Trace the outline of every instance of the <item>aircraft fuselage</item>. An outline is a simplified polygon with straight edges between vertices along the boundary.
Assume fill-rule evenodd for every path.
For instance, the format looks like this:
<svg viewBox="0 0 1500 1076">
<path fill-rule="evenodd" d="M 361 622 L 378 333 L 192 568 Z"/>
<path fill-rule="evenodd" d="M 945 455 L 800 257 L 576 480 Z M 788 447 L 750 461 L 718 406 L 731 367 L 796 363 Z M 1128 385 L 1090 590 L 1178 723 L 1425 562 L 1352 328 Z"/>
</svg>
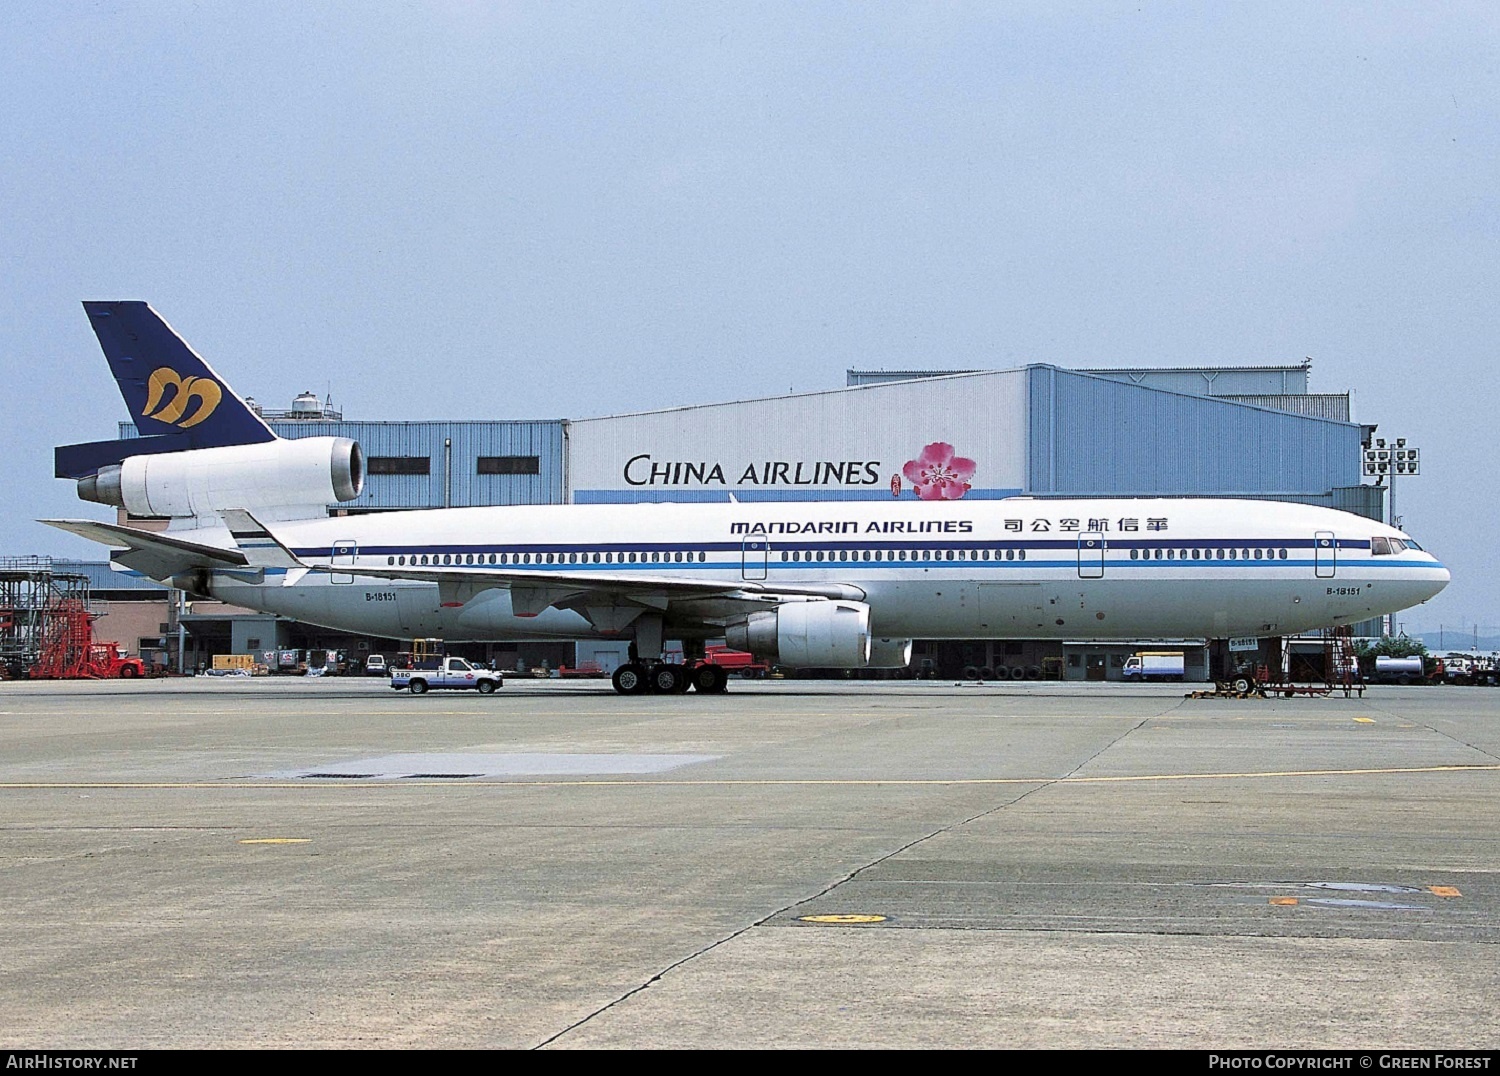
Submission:
<svg viewBox="0 0 1500 1076">
<path fill-rule="evenodd" d="M 389 637 L 428 635 L 467 640 L 610 636 L 577 612 L 552 607 L 518 617 L 501 575 L 734 581 L 763 590 L 824 584 L 853 588 L 870 605 L 872 633 L 889 637 L 1074 639 L 1288 634 L 1362 620 L 1419 604 L 1446 586 L 1448 571 L 1402 533 L 1381 523 L 1331 509 L 1279 502 L 1203 499 L 1061 500 L 1014 499 L 963 503 L 863 502 L 509 507 L 421 511 L 282 523 L 276 533 L 301 560 L 329 565 L 334 571 L 214 572 L 210 589 L 226 601 L 325 626 Z M 493 572 L 498 585 L 445 605 L 436 583 L 380 578 L 360 571 L 461 568 L 471 575 Z M 706 599 L 667 617 L 703 636 L 729 612 Z M 222 527 L 183 536 L 232 547 Z"/>
</svg>

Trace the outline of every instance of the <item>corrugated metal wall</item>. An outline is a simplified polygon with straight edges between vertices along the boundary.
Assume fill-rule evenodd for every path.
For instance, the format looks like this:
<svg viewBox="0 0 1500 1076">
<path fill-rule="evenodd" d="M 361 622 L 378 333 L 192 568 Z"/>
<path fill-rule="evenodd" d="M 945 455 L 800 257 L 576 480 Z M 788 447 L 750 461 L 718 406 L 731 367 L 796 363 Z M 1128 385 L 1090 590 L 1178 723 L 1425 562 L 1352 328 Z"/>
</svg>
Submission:
<svg viewBox="0 0 1500 1076">
<path fill-rule="evenodd" d="M 1344 422 L 1351 420 L 1350 396 L 1346 393 L 1333 394 L 1226 395 L 1216 398 L 1302 415 Z"/>
<path fill-rule="evenodd" d="M 1029 491 L 1036 494 L 1101 495 L 1326 495 L 1333 487 L 1359 485 L 1360 426 L 1296 415 L 1208 398 L 1160 391 L 1045 366 L 1029 367 Z"/>
<path fill-rule="evenodd" d="M 1353 485 L 1333 488 L 1331 507 L 1377 520 L 1383 520 L 1385 516 L 1385 505 L 1386 487 L 1370 485 Z"/>
<path fill-rule="evenodd" d="M 368 474 L 361 497 L 340 507 L 351 509 L 432 507 L 562 503 L 564 486 L 563 429 L 561 421 L 507 422 L 346 422 L 270 423 L 281 437 L 342 436 L 357 440 L 367 457 L 430 457 L 429 475 Z M 479 456 L 538 456 L 539 475 L 479 475 L 476 462 Z M 444 447 L 451 440 L 451 452 Z"/>
<path fill-rule="evenodd" d="M 162 595 L 167 589 L 163 584 L 140 576 L 114 571 L 107 562 L 86 561 L 52 558 L 51 565 L 54 572 L 83 574 L 88 577 L 90 589 L 95 592 L 128 590 L 139 591 L 149 594 Z"/>
<path fill-rule="evenodd" d="M 1299 366 L 1154 368 L 1150 367 L 1081 369 L 1075 372 L 1166 391 L 1205 396 L 1220 396 L 1232 394 L 1305 394 L 1308 389 L 1308 365 Z"/>
</svg>

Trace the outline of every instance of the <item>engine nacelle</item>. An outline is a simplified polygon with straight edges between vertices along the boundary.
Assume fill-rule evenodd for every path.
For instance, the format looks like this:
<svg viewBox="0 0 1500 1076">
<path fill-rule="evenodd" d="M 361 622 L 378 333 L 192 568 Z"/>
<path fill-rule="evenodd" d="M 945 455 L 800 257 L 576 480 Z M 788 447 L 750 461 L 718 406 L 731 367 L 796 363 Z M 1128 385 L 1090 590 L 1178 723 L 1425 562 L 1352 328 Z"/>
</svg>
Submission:
<svg viewBox="0 0 1500 1076">
<path fill-rule="evenodd" d="M 319 509 L 331 503 L 351 500 L 359 495 L 364 479 L 364 456 L 357 442 L 347 438 L 315 437 L 129 457 L 77 482 L 80 498 L 127 509 L 132 515 L 166 517 L 212 516 L 223 509 L 242 508 L 280 514 L 278 510 Z"/>
<path fill-rule="evenodd" d="M 863 668 L 869 665 L 871 652 L 870 609 L 865 603 L 843 600 L 817 600 L 782 604 L 772 611 L 754 613 L 726 626 L 726 642 L 731 648 L 750 652 L 760 659 L 791 667 L 834 668 Z"/>
<path fill-rule="evenodd" d="M 870 657 L 867 667 L 878 669 L 904 669 L 910 665 L 913 646 L 913 639 L 903 639 L 877 638 L 872 640 Z"/>
</svg>

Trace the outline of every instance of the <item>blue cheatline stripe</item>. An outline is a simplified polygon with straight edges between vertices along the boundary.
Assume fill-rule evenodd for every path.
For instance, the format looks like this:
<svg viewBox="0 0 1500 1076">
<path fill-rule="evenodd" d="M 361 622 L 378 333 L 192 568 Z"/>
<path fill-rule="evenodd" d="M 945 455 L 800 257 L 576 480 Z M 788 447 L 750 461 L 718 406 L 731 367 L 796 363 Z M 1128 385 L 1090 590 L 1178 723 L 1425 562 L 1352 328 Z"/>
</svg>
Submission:
<svg viewBox="0 0 1500 1076">
<path fill-rule="evenodd" d="M 1078 560 L 1070 559 L 1031 559 L 1024 561 L 968 561 L 926 560 L 880 561 L 828 560 L 820 562 L 769 561 L 765 568 L 774 573 L 815 572 L 833 570 L 886 571 L 920 569 L 1001 573 L 1059 569 L 1074 570 L 1079 568 Z M 632 572 L 659 573 L 737 573 L 742 570 L 743 562 L 711 560 L 703 562 L 657 562 L 489 564 L 408 564 L 403 567 L 436 569 L 449 568 L 503 574 L 513 571 L 574 574 L 594 573 L 617 574 Z M 1130 569 L 1174 568 L 1183 571 L 1215 572 L 1224 569 L 1314 569 L 1314 561 L 1252 561 L 1250 562 L 1152 562 L 1148 564 L 1110 561 L 1102 566 L 1113 578 Z M 1338 578 L 1347 578 L 1348 573 L 1373 566 L 1364 562 L 1338 565 Z M 340 565 L 345 574 L 358 574 L 362 568 L 380 569 L 387 565 Z M 1099 568 L 1097 564 L 1084 563 L 1083 568 Z M 265 569 L 279 574 L 287 569 Z M 236 569 L 218 569 L 232 575 Z M 1437 563 L 1421 567 L 1441 568 Z M 751 567 L 759 571 L 758 561 Z"/>
<path fill-rule="evenodd" d="M 834 550 L 882 551 L 915 549 L 926 550 L 1079 551 L 1079 539 L 981 539 L 975 536 L 937 539 L 921 535 L 905 535 L 900 541 L 884 535 L 880 540 L 844 538 L 830 534 L 813 541 L 785 540 L 756 533 L 733 541 L 717 542 L 557 543 L 481 543 L 414 545 L 381 544 L 359 547 L 359 556 L 532 554 L 611 553 L 739 553 L 748 542 L 767 542 L 773 557 L 782 552 L 812 552 Z M 1147 558 L 1125 561 L 1117 556 L 1130 550 L 1233 549 L 1306 549 L 1312 547 L 1312 540 L 1262 538 L 1187 542 L 1141 539 L 1107 542 L 1104 550 L 1083 550 L 1086 556 L 1108 555 L 1110 563 L 1146 565 Z M 329 555 L 349 556 L 348 547 L 341 547 L 343 551 L 330 554 L 327 546 L 293 548 L 294 555 L 305 557 Z M 1220 563 L 1219 558 L 1175 558 L 1170 561 L 1163 557 L 1161 563 Z M 1341 541 L 1340 550 L 1369 549 L 1369 542 Z M 1255 558 L 1225 559 L 1223 564 L 1254 562 Z M 1260 558 L 1289 564 L 1276 558 Z M 1344 556 L 1339 563 L 1352 563 Z"/>
<path fill-rule="evenodd" d="M 625 490 L 609 489 L 586 489 L 573 491 L 573 504 L 685 503 L 728 503 L 731 497 L 742 503 L 807 502 L 816 501 L 893 501 L 889 485 L 883 482 L 876 485 L 855 489 L 764 489 L 737 487 L 721 489 L 677 489 L 658 487 Z M 1020 488 L 970 489 L 963 500 L 988 500 L 1005 499 L 1022 495 Z M 900 496 L 909 501 L 914 499 L 908 489 Z"/>
<path fill-rule="evenodd" d="M 1081 559 L 1070 556 L 1058 559 L 1026 558 L 962 558 L 930 557 L 893 559 L 834 558 L 829 556 L 822 560 L 784 560 L 775 553 L 764 562 L 774 569 L 801 570 L 851 566 L 881 568 L 924 566 L 990 568 L 996 569 L 1054 567 L 1061 565 L 1092 567 L 1104 566 L 1115 570 L 1134 569 L 1188 569 L 1289 568 L 1330 567 L 1313 560 L 1300 558 L 1247 560 L 1159 560 Z M 400 567 L 462 567 L 483 569 L 539 571 L 553 569 L 602 570 L 669 567 L 673 569 L 712 570 L 746 562 L 741 558 L 702 560 L 648 559 L 604 561 L 582 560 L 570 562 L 562 559 L 490 563 L 484 558 L 467 562 L 460 557 L 443 564 L 440 554 L 406 554 L 409 562 Z M 1437 569 L 1444 566 L 1435 561 L 1417 565 L 1365 560 L 1344 560 L 1336 566 L 1338 570 L 1423 567 Z M 345 568 L 382 567 L 364 562 L 334 565 Z M 436 558 L 428 563 L 414 563 L 411 559 L 425 555 Z M 751 557 L 749 563 L 760 563 L 761 557 Z"/>
<path fill-rule="evenodd" d="M 1023 561 L 881 561 L 769 562 L 767 568 L 777 571 L 815 571 L 821 569 L 848 567 L 891 569 L 908 569 L 938 566 L 944 569 L 972 568 L 977 567 L 999 570 L 1076 569 L 1076 560 L 1032 560 Z M 701 572 L 739 572 L 742 568 L 742 561 L 711 561 L 686 563 L 644 562 L 629 563 L 466 565 L 406 565 L 406 567 L 457 567 L 492 570 L 498 573 L 516 569 L 528 571 L 609 572 L 649 569 L 691 570 Z M 221 574 L 248 574 L 262 571 L 269 576 L 286 574 L 290 569 L 282 567 L 214 569 Z M 1314 567 L 1314 561 L 1249 561 L 1250 566 L 1270 568 Z M 1133 567 L 1182 567 L 1181 562 L 1153 562 L 1149 565 L 1108 561 L 1105 566 L 1108 571 Z M 1337 569 L 1342 572 L 1373 566 L 1369 562 L 1341 563 Z M 346 566 L 354 575 L 363 567 L 385 567 L 381 565 Z M 1422 565 L 1437 570 L 1445 567 L 1440 561 Z M 138 571 L 132 570 L 120 574 L 149 578 Z M 1222 566 L 1243 566 L 1244 562 L 1226 562 Z M 1382 564 L 1377 567 L 1397 567 Z"/>
<path fill-rule="evenodd" d="M 995 549 L 1078 549 L 1080 540 L 1070 536 L 1063 539 L 1006 539 L 983 539 L 973 534 L 963 537 L 931 537 L 924 534 L 904 534 L 898 541 L 887 535 L 874 540 L 830 535 L 811 542 L 757 533 L 724 542 L 536 542 L 502 543 L 490 542 L 444 543 L 440 545 L 371 545 L 359 547 L 359 554 L 368 557 L 410 553 L 414 548 L 418 554 L 467 554 L 561 552 L 638 552 L 737 551 L 749 543 L 767 543 L 772 552 L 829 549 Z M 1137 549 L 1305 549 L 1314 543 L 1303 539 L 1216 539 L 1206 542 L 1166 542 L 1160 539 L 1131 539 L 1124 542 L 1107 542 L 1102 552 L 1117 554 Z M 314 558 L 329 550 L 329 546 L 296 546 L 292 552 Z M 1371 544 L 1350 539 L 1340 543 L 1340 549 L 1369 549 Z M 330 555 L 348 558 L 355 546 L 338 546 Z M 1089 554 L 1098 554 L 1101 549 L 1084 549 Z"/>
</svg>

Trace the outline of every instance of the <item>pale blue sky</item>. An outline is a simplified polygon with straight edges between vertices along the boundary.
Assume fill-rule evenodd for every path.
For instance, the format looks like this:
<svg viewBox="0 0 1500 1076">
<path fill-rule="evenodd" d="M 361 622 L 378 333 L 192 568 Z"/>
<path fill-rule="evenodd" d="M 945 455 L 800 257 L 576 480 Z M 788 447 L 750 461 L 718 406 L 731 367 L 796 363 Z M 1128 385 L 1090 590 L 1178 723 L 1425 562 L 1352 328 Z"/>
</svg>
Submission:
<svg viewBox="0 0 1500 1076">
<path fill-rule="evenodd" d="M 351 418 L 563 418 L 842 385 L 846 367 L 1292 363 L 1312 355 L 1314 391 L 1355 390 L 1355 417 L 1422 446 L 1424 474 L 1398 489 L 1397 512 L 1456 572 L 1447 594 L 1402 618 L 1408 629 L 1500 620 L 1493 542 L 1496 297 L 1500 292 L 1500 6 L 1484 3 L 1013 4 L 73 3 L 32 1 L 0 5 L 0 355 L 10 376 L 0 435 L 9 469 L 0 552 L 95 556 L 96 548 L 29 522 L 38 516 L 88 514 L 68 483 L 50 478 L 53 444 L 110 437 L 123 411 L 79 304 L 82 299 L 147 299 L 244 393 L 283 407 L 298 390 L 329 391 Z"/>
</svg>

